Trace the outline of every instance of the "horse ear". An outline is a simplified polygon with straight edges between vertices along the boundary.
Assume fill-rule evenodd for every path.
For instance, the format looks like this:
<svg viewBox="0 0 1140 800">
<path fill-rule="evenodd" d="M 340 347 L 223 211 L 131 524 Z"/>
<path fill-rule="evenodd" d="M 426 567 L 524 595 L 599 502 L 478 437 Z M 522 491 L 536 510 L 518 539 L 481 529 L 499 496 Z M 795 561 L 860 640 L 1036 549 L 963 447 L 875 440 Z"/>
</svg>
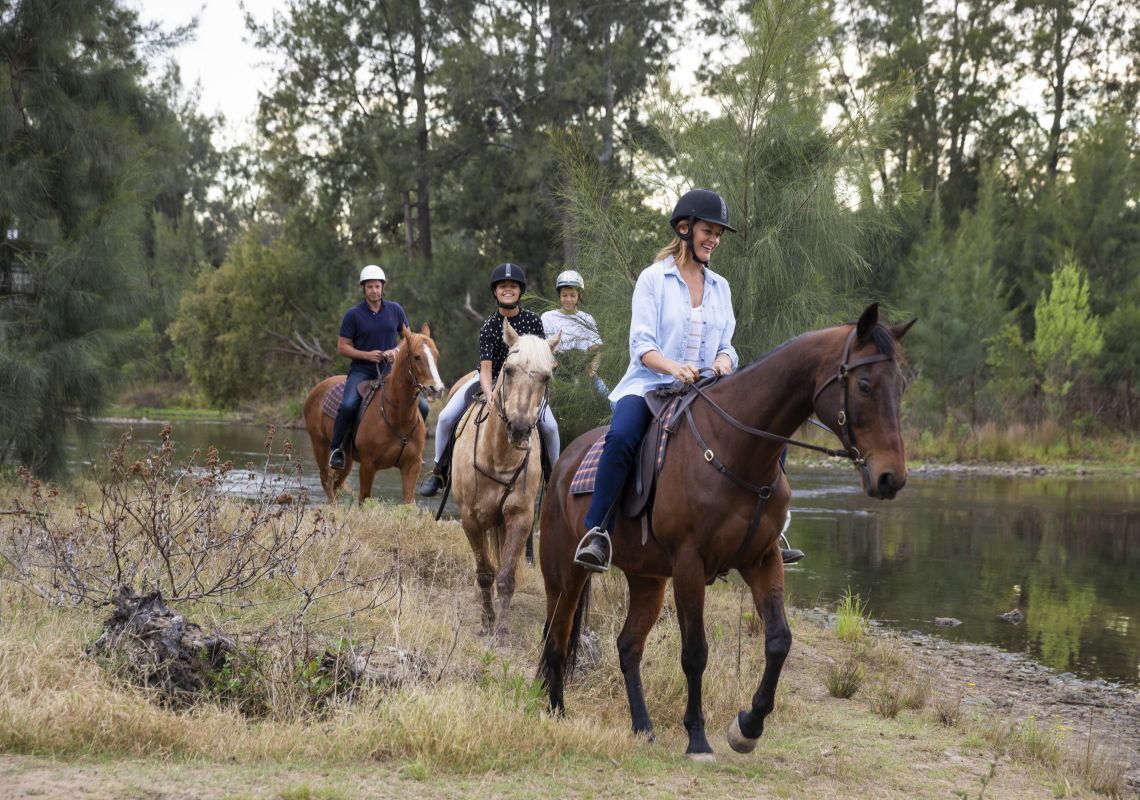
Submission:
<svg viewBox="0 0 1140 800">
<path fill-rule="evenodd" d="M 917 317 L 902 325 L 892 326 L 890 330 L 896 341 L 900 341 L 910 329 L 917 321 Z"/>
<path fill-rule="evenodd" d="M 407 340 L 411 338 L 412 332 L 409 326 L 403 325 L 401 329 L 400 333 L 403 339 Z"/>
<path fill-rule="evenodd" d="M 422 326 L 419 333 L 430 338 L 431 334 L 431 330 L 429 325 L 425 322 Z"/>
<path fill-rule="evenodd" d="M 510 323 L 509 320 L 504 319 L 503 328 L 503 338 L 508 347 L 512 347 L 517 343 L 519 336 Z"/>
<path fill-rule="evenodd" d="M 554 352 L 561 339 L 562 333 L 561 329 L 552 336 L 546 340 L 549 346 L 551 351 Z"/>
<path fill-rule="evenodd" d="M 861 316 L 857 324 L 857 338 L 865 341 L 878 322 L 878 312 L 879 304 L 876 302 L 868 306 Z"/>
</svg>

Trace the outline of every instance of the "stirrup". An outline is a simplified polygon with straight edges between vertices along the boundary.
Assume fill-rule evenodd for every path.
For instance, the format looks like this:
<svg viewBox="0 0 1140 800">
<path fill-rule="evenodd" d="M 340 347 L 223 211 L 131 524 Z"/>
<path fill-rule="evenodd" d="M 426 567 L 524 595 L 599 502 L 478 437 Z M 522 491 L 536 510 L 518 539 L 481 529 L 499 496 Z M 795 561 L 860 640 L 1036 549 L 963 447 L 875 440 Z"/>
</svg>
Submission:
<svg viewBox="0 0 1140 800">
<path fill-rule="evenodd" d="M 779 542 L 781 554 L 781 558 L 784 564 L 788 565 L 796 563 L 805 557 L 805 553 L 801 550 L 792 547 L 786 536 L 786 533 L 790 527 L 791 519 L 791 512 L 789 508 L 786 514 L 785 522 L 779 536 Z"/>
<path fill-rule="evenodd" d="M 610 534 L 596 525 L 582 537 L 576 550 L 574 558 L 574 563 L 589 571 L 596 572 L 605 572 L 611 567 L 613 550 Z M 600 541 L 605 541 L 605 563 L 601 564 L 602 554 L 597 551 L 601 549 Z M 595 557 L 596 561 L 582 561 L 582 556 L 588 553 Z"/>
<path fill-rule="evenodd" d="M 339 470 L 344 469 L 346 462 L 346 457 L 342 449 L 338 447 L 333 449 L 330 453 L 329 458 L 329 467 L 332 469 Z"/>
</svg>

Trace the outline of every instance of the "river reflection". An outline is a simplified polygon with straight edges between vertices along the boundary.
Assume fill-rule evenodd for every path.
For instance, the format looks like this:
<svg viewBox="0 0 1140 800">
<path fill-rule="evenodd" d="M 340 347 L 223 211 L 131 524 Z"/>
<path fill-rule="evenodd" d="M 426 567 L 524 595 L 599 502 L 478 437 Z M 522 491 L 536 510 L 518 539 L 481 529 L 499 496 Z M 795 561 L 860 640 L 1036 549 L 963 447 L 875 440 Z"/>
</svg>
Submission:
<svg viewBox="0 0 1140 800">
<path fill-rule="evenodd" d="M 952 640 L 994 644 L 1010 651 L 1026 653 L 1057 671 L 1140 686 L 1140 482 L 1122 478 L 1092 478 L 912 475 L 904 491 L 894 501 L 882 502 L 865 497 L 853 469 L 809 469 L 791 464 L 788 469 L 794 493 L 791 541 L 809 555 L 787 573 L 788 600 L 796 606 L 832 605 L 847 587 L 864 597 L 877 621 L 904 630 L 916 629 Z M 314 501 L 324 500 L 306 432 L 294 429 L 277 431 L 273 458 L 266 457 L 266 427 L 239 424 L 176 423 L 172 431 L 177 454 L 184 458 L 196 449 L 218 446 L 221 457 L 244 469 L 234 469 L 228 491 L 246 495 L 259 491 L 267 480 L 279 480 L 283 490 L 302 485 Z M 125 429 L 132 428 L 135 445 L 158 443 L 159 423 L 99 423 L 84 443 L 73 444 L 73 462 L 88 463 L 114 446 Z M 278 473 L 284 439 L 291 439 L 301 468 L 296 476 L 265 475 L 267 462 Z M 372 493 L 379 499 L 399 499 L 399 472 L 388 469 L 377 476 Z M 1018 626 L 999 619 L 998 615 L 1016 608 L 1026 615 Z M 934 617 L 955 617 L 964 623 L 956 628 L 935 627 Z M 419 501 L 434 510 L 437 504 Z"/>
<path fill-rule="evenodd" d="M 809 471 L 790 468 L 794 494 L 792 542 L 809 553 L 807 559 L 788 573 L 789 598 L 795 604 L 833 603 L 846 586 L 863 596 L 877 620 L 903 630 L 916 629 L 952 640 L 991 643 L 1011 651 L 1025 652 L 1055 670 L 1140 685 L 1140 491 L 1135 480 L 1108 478 L 933 476 L 914 475 L 895 501 L 880 503 L 862 495 L 856 476 L 845 471 Z M 998 615 L 1016 608 L 1026 615 L 1018 626 L 999 619 Z M 933 623 L 934 617 L 955 617 L 964 623 L 958 628 L 938 628 Z"/>
</svg>

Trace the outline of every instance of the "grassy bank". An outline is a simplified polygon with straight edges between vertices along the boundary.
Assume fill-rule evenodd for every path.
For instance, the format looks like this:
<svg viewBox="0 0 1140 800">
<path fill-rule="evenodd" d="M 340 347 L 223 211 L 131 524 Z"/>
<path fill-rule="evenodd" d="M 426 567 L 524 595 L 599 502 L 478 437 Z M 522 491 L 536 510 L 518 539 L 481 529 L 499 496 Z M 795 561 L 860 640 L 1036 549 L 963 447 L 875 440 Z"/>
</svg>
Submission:
<svg viewBox="0 0 1140 800">
<path fill-rule="evenodd" d="M 833 627 L 817 614 L 790 611 L 795 643 L 758 751 L 745 757 L 731 752 L 722 735 L 733 715 L 749 702 L 763 666 L 763 634 L 739 584 L 718 584 L 709 591 L 706 615 L 710 646 L 704 709 L 717 762 L 696 765 L 683 758 L 685 688 L 675 616 L 668 604 L 646 647 L 643 678 L 659 738 L 654 746 L 632 736 L 614 641 L 624 617 L 626 591 L 620 573 L 596 580 L 592 621 L 601 654 L 567 689 L 568 718 L 551 719 L 534 673 L 540 646 L 543 600 L 539 571 L 521 566 L 512 641 L 496 649 L 479 637 L 472 561 L 460 529 L 414 509 L 374 505 L 364 508 L 296 509 L 298 531 L 312 533 L 288 576 L 270 575 L 236 593 L 176 605 L 187 618 L 236 637 L 257 668 L 236 670 L 193 707 L 175 711 L 130 682 L 120 663 L 83 654 L 100 631 L 107 609 L 55 607 L 7 577 L 0 586 L 0 782 L 46 796 L 74 796 L 77 786 L 102 797 L 191 791 L 197 797 L 601 796 L 931 797 L 1095 796 L 1123 790 L 1119 770 L 1103 758 L 1081 758 L 1085 740 L 1029 719 L 1005 720 L 969 702 L 968 690 L 915 663 L 906 649 L 856 622 Z M 93 533 L 93 496 L 54 497 L 43 491 L 39 517 L 0 516 L 5 542 L 24 536 L 30 523 L 61 537 L 69 531 Z M 366 658 L 384 677 L 349 689 L 312 672 L 321 654 L 347 652 Z M 27 490 L 8 486 L 0 499 L 5 510 L 28 503 Z M 224 501 L 213 525 L 234 526 L 240 515 Z"/>
</svg>

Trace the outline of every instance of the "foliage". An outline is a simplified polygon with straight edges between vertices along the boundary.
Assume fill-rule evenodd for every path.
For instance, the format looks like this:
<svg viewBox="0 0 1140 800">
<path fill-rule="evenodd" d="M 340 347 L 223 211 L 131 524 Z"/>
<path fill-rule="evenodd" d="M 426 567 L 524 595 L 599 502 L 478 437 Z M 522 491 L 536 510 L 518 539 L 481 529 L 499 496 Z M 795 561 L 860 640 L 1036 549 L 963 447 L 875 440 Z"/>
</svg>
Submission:
<svg viewBox="0 0 1140 800">
<path fill-rule="evenodd" d="M 263 487 L 254 502 L 231 508 L 224 496 L 224 487 L 233 480 L 234 465 L 220 462 L 213 448 L 201 463 L 197 452 L 184 463 L 175 463 L 169 425 L 163 428 L 159 447 L 131 458 L 127 448 L 131 437 L 127 433 L 110 456 L 107 474 L 100 480 L 98 504 L 82 502 L 67 514 L 58 514 L 51 501 L 57 493 L 24 471 L 25 496 L 16 501 L 16 523 L 9 527 L 0 545 L 0 552 L 14 581 L 47 601 L 64 605 L 96 605 L 104 603 L 118 587 L 127 586 L 143 592 L 160 591 L 169 602 L 224 597 L 246 589 L 270 575 L 296 576 L 298 563 L 306 551 L 328 535 L 331 523 L 320 513 L 308 514 L 302 502 L 289 502 L 269 484 Z M 289 445 L 277 457 L 286 477 L 293 464 Z M 267 442 L 268 460 L 273 463 L 272 435 Z"/>
<path fill-rule="evenodd" d="M 866 634 L 869 623 L 868 605 L 858 594 L 852 594 L 849 586 L 841 598 L 837 611 L 836 624 L 837 634 L 842 641 L 855 642 L 862 640 Z"/>
<path fill-rule="evenodd" d="M 319 257 L 321 233 L 310 229 L 301 236 L 280 236 L 264 242 L 258 229 L 248 231 L 232 249 L 221 267 L 200 272 L 195 290 L 184 295 L 171 334 L 196 385 L 204 392 L 209 403 L 230 408 L 242 401 L 270 393 L 296 391 L 296 387 L 315 384 L 330 368 L 326 354 L 335 352 L 335 336 L 341 311 L 335 303 L 349 304 L 337 288 L 337 278 L 354 269 Z M 314 337 L 324 343 L 316 355 L 307 352 L 302 360 L 293 346 L 297 340 Z M 297 219 L 295 228 L 307 228 L 305 219 Z M 329 320 L 314 333 L 312 329 L 317 321 Z M 350 279 L 339 285 L 352 286 Z"/>
<path fill-rule="evenodd" d="M 931 378 L 923 385 L 931 396 L 933 420 L 943 420 L 953 413 L 961 413 L 972 423 L 978 423 L 989 410 L 984 404 L 989 364 L 988 356 L 992 340 L 1011 319 L 995 264 L 997 243 L 1004 235 L 999 217 L 998 177 L 992 170 L 984 176 L 977 208 L 963 213 L 957 230 L 951 235 L 945 231 L 939 206 L 935 205 L 932 222 L 914 252 L 906 275 L 904 299 L 907 307 L 923 321 L 907 339 L 908 352 L 921 374 Z"/>
<path fill-rule="evenodd" d="M 1100 321 L 1089 309 L 1089 288 L 1083 269 L 1074 261 L 1068 258 L 1054 270 L 1051 287 L 1043 293 L 1035 309 L 1036 334 L 1034 340 L 1034 360 L 1042 376 L 1042 388 L 1046 403 L 1054 418 L 1067 421 L 1066 402 L 1075 381 L 1080 374 L 1089 370 L 1091 360 L 1099 354 L 1104 344 Z"/>
</svg>

